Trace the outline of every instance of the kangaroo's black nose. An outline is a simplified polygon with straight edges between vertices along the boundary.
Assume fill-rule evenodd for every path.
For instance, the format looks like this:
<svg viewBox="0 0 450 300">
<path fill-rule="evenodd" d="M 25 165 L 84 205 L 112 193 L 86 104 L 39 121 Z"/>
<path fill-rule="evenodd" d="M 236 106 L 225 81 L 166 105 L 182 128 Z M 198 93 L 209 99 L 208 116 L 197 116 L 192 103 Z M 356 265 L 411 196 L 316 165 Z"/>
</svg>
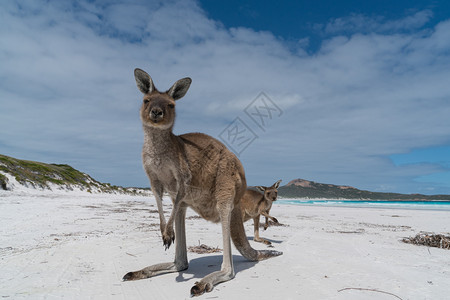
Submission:
<svg viewBox="0 0 450 300">
<path fill-rule="evenodd" d="M 163 111 L 159 108 L 155 108 L 151 109 L 151 115 L 153 118 L 157 118 L 163 115 Z"/>
</svg>

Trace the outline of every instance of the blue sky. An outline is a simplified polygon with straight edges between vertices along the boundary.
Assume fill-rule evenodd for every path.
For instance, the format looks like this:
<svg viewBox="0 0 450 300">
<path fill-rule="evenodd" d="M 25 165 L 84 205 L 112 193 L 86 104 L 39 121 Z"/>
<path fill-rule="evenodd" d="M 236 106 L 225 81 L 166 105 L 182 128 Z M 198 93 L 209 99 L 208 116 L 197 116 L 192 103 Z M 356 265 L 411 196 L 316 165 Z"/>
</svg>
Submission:
<svg viewBox="0 0 450 300">
<path fill-rule="evenodd" d="M 124 186 L 149 186 L 141 164 L 142 131 L 138 112 L 142 97 L 134 84 L 133 69 L 138 67 L 149 72 L 159 90 L 168 89 L 176 80 L 188 76 L 194 79 L 189 92 L 177 105 L 176 134 L 199 131 L 231 143 L 244 165 L 249 185 L 269 185 L 279 179 L 285 184 L 291 179 L 302 178 L 321 182 L 354 186 L 361 189 L 407 193 L 450 194 L 450 84 L 450 5 L 445 1 L 297 1 L 272 4 L 268 1 L 76 1 L 1 1 L 0 9 L 0 153 L 20 158 L 55 163 L 67 163 L 101 181 Z M 231 141 L 229 132 L 239 126 L 247 129 L 248 136 Z M 263 126 L 258 123 L 263 114 L 269 116 Z"/>
<path fill-rule="evenodd" d="M 386 0 L 362 1 L 358 0 L 348 1 L 323 0 L 319 1 L 282 1 L 276 4 L 272 1 L 263 0 L 241 1 L 237 0 L 225 1 L 217 1 L 205 0 L 200 2 L 208 17 L 218 20 L 228 28 L 237 27 L 247 27 L 259 31 L 268 31 L 287 42 L 293 47 L 300 41 L 307 42 L 307 47 L 309 54 L 319 50 L 322 42 L 328 35 L 324 29 L 339 20 L 348 27 L 339 33 L 350 36 L 355 33 L 356 23 L 351 21 L 352 17 L 355 21 L 359 18 L 369 22 L 357 25 L 360 32 L 370 33 L 374 28 L 369 25 L 379 25 L 407 18 L 421 12 L 424 16 L 432 15 L 432 18 L 426 18 L 426 22 L 422 24 L 422 28 L 431 28 L 441 21 L 447 19 L 450 14 L 450 4 L 445 1 L 400 0 L 392 1 Z M 414 26 L 401 28 L 403 32 L 413 32 L 418 28 Z"/>
</svg>

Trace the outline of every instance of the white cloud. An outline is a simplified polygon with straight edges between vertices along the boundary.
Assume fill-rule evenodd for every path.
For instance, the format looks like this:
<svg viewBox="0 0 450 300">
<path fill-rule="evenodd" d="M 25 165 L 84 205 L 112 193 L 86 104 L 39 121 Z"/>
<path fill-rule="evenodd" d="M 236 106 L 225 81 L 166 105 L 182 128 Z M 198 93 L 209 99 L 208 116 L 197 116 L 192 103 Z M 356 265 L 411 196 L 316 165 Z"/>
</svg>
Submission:
<svg viewBox="0 0 450 300">
<path fill-rule="evenodd" d="M 10 2 L 0 8 L 0 33 L 2 40 L 0 51 L 0 137 L 0 152 L 24 158 L 72 164 L 101 180 L 126 185 L 146 185 L 147 180 L 140 166 L 141 129 L 138 114 L 141 96 L 135 85 L 132 69 L 139 67 L 149 72 L 159 90 L 166 90 L 177 80 L 186 76 L 193 78 L 193 83 L 186 97 L 178 102 L 177 133 L 200 131 L 216 136 L 237 116 L 253 126 L 242 110 L 263 90 L 283 111 L 283 115 L 263 131 L 253 128 L 259 137 L 241 156 L 247 171 L 249 184 L 268 184 L 279 177 L 287 180 L 297 177 L 332 183 L 348 184 L 367 189 L 381 189 L 390 185 L 394 191 L 426 192 L 427 184 L 413 182 L 414 178 L 443 171 L 437 165 L 395 166 L 388 158 L 390 154 L 406 152 L 412 148 L 433 146 L 448 142 L 450 88 L 447 82 L 450 77 L 450 21 L 442 22 L 432 30 L 421 32 L 420 27 L 432 17 L 429 11 L 420 12 L 401 20 L 385 20 L 358 16 L 348 19 L 334 20 L 329 25 L 334 34 L 346 31 L 346 36 L 335 36 L 324 41 L 320 50 L 312 55 L 292 53 L 283 42 L 268 32 L 258 32 L 245 28 L 226 29 L 219 23 L 207 18 L 196 2 L 184 1 L 158 2 L 138 1 L 126 6 L 101 2 L 80 2 L 75 6 L 62 2 L 46 3 L 21 1 L 22 10 Z"/>
<path fill-rule="evenodd" d="M 422 10 L 424 11 L 419 11 L 412 15 L 407 16 L 401 19 L 393 20 L 387 20 L 383 17 L 378 16 L 376 17 L 371 17 L 360 14 L 353 14 L 347 17 L 336 18 L 331 20 L 329 23 L 324 26 L 315 26 L 319 29 L 324 29 L 325 33 L 329 34 L 333 34 L 345 32 L 360 32 L 367 33 L 371 32 L 384 33 L 388 33 L 402 31 L 410 31 L 419 29 L 429 22 L 433 15 L 432 11 L 428 10 Z"/>
</svg>

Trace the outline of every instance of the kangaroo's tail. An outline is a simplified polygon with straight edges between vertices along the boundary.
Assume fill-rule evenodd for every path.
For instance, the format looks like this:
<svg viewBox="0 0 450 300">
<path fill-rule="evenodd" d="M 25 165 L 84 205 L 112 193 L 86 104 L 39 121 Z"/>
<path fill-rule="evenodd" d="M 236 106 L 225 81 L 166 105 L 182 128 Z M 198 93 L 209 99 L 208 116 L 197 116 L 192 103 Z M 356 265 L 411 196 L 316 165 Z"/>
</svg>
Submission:
<svg viewBox="0 0 450 300">
<path fill-rule="evenodd" d="M 283 253 L 278 251 L 270 250 L 256 250 L 251 247 L 246 236 L 242 218 L 242 214 L 239 202 L 233 209 L 231 217 L 231 238 L 235 246 L 241 254 L 243 256 L 249 260 L 254 261 L 258 261 L 270 258 L 271 257 L 282 255 Z"/>
</svg>

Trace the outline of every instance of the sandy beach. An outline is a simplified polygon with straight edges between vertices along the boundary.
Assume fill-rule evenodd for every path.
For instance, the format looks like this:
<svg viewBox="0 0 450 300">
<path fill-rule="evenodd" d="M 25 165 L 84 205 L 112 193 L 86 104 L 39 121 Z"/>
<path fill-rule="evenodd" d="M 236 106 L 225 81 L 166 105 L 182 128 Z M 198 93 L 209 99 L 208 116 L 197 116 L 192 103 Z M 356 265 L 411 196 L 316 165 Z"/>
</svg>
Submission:
<svg viewBox="0 0 450 300">
<path fill-rule="evenodd" d="M 222 253 L 200 254 L 188 252 L 190 264 L 188 271 L 131 282 L 122 282 L 121 278 L 125 273 L 156 263 L 174 260 L 174 246 L 165 251 L 162 243 L 155 201 L 152 197 L 113 195 L 93 195 L 86 193 L 54 193 L 47 191 L 33 194 L 5 192 L 0 193 L 0 298 L 8 299 L 187 299 L 193 283 L 221 266 Z M 236 277 L 231 281 L 217 285 L 212 292 L 201 295 L 199 299 L 307 299 L 446 299 L 450 290 L 450 250 L 401 243 L 403 237 L 413 236 L 422 231 L 441 233 L 450 233 L 450 211 L 325 207 L 286 205 L 275 203 L 270 212 L 285 226 L 271 226 L 265 231 L 261 228 L 260 235 L 273 243 L 273 249 L 285 252 L 281 256 L 257 263 L 246 261 L 233 246 L 233 252 Z M 198 218 L 192 210 L 188 210 L 186 225 L 188 246 L 205 245 L 222 248 L 221 227 Z M 258 249 L 267 249 L 266 245 L 252 241 L 254 224 L 250 221 L 244 224 L 252 246 Z M 168 198 L 164 200 L 167 216 L 172 206 Z"/>
</svg>

